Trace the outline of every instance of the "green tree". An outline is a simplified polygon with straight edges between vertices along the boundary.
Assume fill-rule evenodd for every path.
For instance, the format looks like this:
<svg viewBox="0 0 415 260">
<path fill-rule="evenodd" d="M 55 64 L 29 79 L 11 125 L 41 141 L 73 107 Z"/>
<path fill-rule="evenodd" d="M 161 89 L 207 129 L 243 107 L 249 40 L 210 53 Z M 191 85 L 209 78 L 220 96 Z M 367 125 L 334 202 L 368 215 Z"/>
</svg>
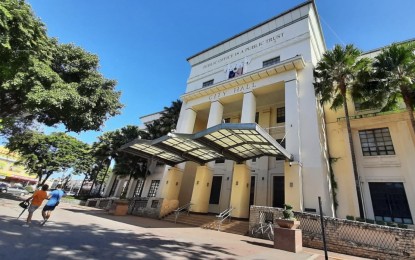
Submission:
<svg viewBox="0 0 415 260">
<path fill-rule="evenodd" d="M 362 52 L 352 45 L 348 45 L 344 47 L 337 45 L 333 49 L 326 52 L 318 63 L 314 71 L 315 82 L 314 86 L 316 93 L 319 97 L 321 104 L 327 103 L 331 104 L 330 109 L 336 110 L 340 108 L 344 110 L 350 148 L 351 154 L 352 166 L 355 182 L 359 209 L 360 217 L 365 218 L 360 184 L 360 180 L 357 168 L 356 159 L 349 116 L 348 103 L 347 103 L 348 91 L 354 88 L 357 84 L 358 74 L 369 70 L 370 60 L 366 59 L 367 58 L 359 59 Z"/>
<path fill-rule="evenodd" d="M 38 122 L 50 126 L 63 123 L 68 131 L 80 132 L 86 130 L 98 130 L 106 119 L 119 113 L 122 106 L 119 101 L 120 92 L 115 91 L 116 82 L 105 78 L 99 72 L 99 60 L 97 56 L 89 53 L 71 44 L 59 44 L 56 39 L 47 37 L 45 26 L 33 13 L 29 5 L 21 0 L 3 0 L 0 4 L 0 117 L 3 121 L 3 133 L 10 135 L 16 131 L 21 131 L 34 122 Z"/>
<path fill-rule="evenodd" d="M 104 176 L 104 180 L 106 178 L 108 170 L 112 161 L 115 160 L 114 173 L 118 175 L 128 176 L 133 176 L 136 174 L 130 169 L 135 167 L 135 161 L 140 161 L 140 157 L 134 157 L 134 159 L 130 156 L 119 152 L 120 147 L 125 144 L 137 138 L 148 138 L 148 133 L 139 129 L 137 126 L 128 125 L 120 129 L 114 130 L 116 131 L 107 132 L 102 135 L 98 138 L 98 142 L 93 143 L 93 153 L 95 157 L 100 160 L 106 164 L 99 164 L 98 171 L 101 171 L 101 168 L 105 165 L 106 169 Z M 121 170 L 124 166 L 125 169 Z M 122 167 L 119 165 L 123 165 Z"/>
<path fill-rule="evenodd" d="M 415 43 L 406 43 L 404 44 L 394 44 L 384 49 L 374 58 L 373 65 L 373 71 L 365 75 L 365 80 L 362 84 L 363 92 L 360 97 L 365 101 L 361 104 L 365 107 L 379 107 L 383 111 L 387 111 L 396 108 L 400 101 L 404 102 L 411 124 L 413 133 L 415 134 L 415 120 L 414 116 L 415 96 Z"/>
<path fill-rule="evenodd" d="M 28 173 L 36 174 L 40 185 L 43 185 L 48 178 L 54 173 L 58 172 L 62 172 L 70 168 L 75 166 L 77 161 L 79 161 L 79 157 L 84 151 L 88 149 L 88 145 L 64 133 L 53 133 L 49 135 L 34 131 L 25 131 L 25 132 L 11 137 L 6 147 L 11 151 L 19 153 L 21 157 L 18 163 L 23 164 L 25 167 Z"/>
</svg>

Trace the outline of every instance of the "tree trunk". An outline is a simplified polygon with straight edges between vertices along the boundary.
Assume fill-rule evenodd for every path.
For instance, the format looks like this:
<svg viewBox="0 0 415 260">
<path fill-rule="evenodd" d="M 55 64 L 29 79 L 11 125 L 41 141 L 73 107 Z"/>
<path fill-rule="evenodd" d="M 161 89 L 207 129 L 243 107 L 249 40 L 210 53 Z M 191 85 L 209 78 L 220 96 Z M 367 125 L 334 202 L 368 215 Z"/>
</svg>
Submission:
<svg viewBox="0 0 415 260">
<path fill-rule="evenodd" d="M 101 194 L 101 190 L 106 177 L 109 170 L 110 165 L 112 160 L 112 158 L 111 158 L 108 163 L 107 168 L 102 181 L 100 186 L 99 191 L 98 193 Z"/>
<path fill-rule="evenodd" d="M 353 172 L 355 181 L 357 195 L 359 210 L 360 218 L 364 219 L 365 217 L 365 211 L 364 211 L 362 195 L 360 181 L 360 177 L 358 173 L 356 159 L 354 148 L 354 145 L 352 133 L 349 116 L 346 94 L 344 94 L 343 97 L 344 103 L 343 103 L 345 114 L 347 128 L 349 143 L 353 168 Z"/>
<path fill-rule="evenodd" d="M 87 175 L 86 173 L 80 188 L 79 189 L 77 193 L 77 196 L 82 195 L 79 193 L 81 193 L 85 182 L 87 177 Z"/>
<path fill-rule="evenodd" d="M 411 100 L 411 98 L 409 95 L 408 91 L 405 91 L 401 89 L 401 93 L 402 93 L 407 112 L 412 126 L 412 133 L 414 137 L 415 135 L 415 123 L 414 112 Z"/>
</svg>

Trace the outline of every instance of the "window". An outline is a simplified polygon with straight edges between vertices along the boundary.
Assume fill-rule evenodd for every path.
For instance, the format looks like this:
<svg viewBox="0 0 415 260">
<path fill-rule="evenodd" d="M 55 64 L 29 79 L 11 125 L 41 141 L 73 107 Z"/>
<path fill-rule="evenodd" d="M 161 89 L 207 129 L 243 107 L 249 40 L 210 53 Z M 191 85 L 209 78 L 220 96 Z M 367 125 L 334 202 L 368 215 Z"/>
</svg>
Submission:
<svg viewBox="0 0 415 260">
<path fill-rule="evenodd" d="M 257 123 L 258 125 L 259 119 L 259 112 L 256 112 L 255 115 L 255 123 Z"/>
<path fill-rule="evenodd" d="M 364 156 L 391 155 L 395 155 L 395 153 L 390 133 L 388 128 L 381 128 L 379 129 L 375 129 L 363 130 L 359 131 L 359 136 L 360 138 L 363 155 Z"/>
<path fill-rule="evenodd" d="M 134 194 L 134 197 L 139 197 L 141 192 L 143 188 L 144 181 L 142 180 L 138 180 L 137 183 Z"/>
<path fill-rule="evenodd" d="M 148 194 L 147 198 L 148 197 L 155 197 L 160 183 L 160 180 L 152 180 Z"/>
<path fill-rule="evenodd" d="M 230 118 L 227 118 L 223 119 L 224 123 L 230 123 L 231 119 Z"/>
<path fill-rule="evenodd" d="M 205 87 L 213 85 L 214 81 L 213 79 L 205 82 L 203 82 L 202 87 Z"/>
<path fill-rule="evenodd" d="M 216 159 L 215 162 L 216 164 L 225 163 L 225 159 L 221 158 L 220 159 Z"/>
<path fill-rule="evenodd" d="M 280 56 L 264 61 L 263 62 L 263 67 L 266 67 L 271 66 L 280 62 Z"/>
<path fill-rule="evenodd" d="M 373 209 L 375 217 L 375 220 L 389 222 L 409 224 L 413 224 L 413 220 L 410 211 L 409 206 L 404 188 L 403 183 L 399 182 L 369 182 L 369 188 L 372 201 Z"/>
<path fill-rule="evenodd" d="M 277 123 L 281 123 L 285 122 L 285 107 L 279 107 L 281 108 L 277 108 L 277 117 L 276 121 Z"/>
</svg>

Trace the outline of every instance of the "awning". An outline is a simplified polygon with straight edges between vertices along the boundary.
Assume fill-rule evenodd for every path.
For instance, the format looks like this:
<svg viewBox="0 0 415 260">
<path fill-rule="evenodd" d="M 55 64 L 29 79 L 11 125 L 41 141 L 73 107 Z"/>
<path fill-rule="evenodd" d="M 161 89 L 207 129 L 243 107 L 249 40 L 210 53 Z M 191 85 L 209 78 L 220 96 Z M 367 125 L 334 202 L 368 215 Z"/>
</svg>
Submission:
<svg viewBox="0 0 415 260">
<path fill-rule="evenodd" d="M 224 123 L 193 134 L 172 133 L 154 140 L 144 140 L 138 139 L 126 144 L 119 149 L 125 152 L 149 159 L 151 158 L 165 163 L 169 165 L 175 165 L 182 162 L 189 161 L 193 161 L 202 164 L 218 159 L 226 159 L 233 160 L 239 163 L 254 158 L 265 156 L 269 156 L 278 157 L 283 156 L 289 160 L 292 160 L 292 155 L 287 151 L 277 142 L 262 128 L 258 125 L 254 123 L 235 124 L 229 123 Z"/>
</svg>

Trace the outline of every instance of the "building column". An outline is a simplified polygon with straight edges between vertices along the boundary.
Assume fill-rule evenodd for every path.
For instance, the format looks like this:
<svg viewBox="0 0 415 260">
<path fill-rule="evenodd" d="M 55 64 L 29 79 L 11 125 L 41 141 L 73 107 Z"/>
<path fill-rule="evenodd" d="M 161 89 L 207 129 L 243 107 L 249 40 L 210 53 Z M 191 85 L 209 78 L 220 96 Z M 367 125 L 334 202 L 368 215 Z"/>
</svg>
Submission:
<svg viewBox="0 0 415 260">
<path fill-rule="evenodd" d="M 191 108 L 187 108 L 183 111 L 181 111 L 179 119 L 177 125 L 177 132 L 180 133 L 185 133 L 189 134 L 193 133 L 193 131 L 196 119 L 197 112 Z"/>
<path fill-rule="evenodd" d="M 221 123 L 222 123 L 223 115 L 223 107 L 222 103 L 219 102 L 221 101 L 215 101 L 211 103 L 208 121 L 207 126 L 207 128 L 217 125 Z"/>
<path fill-rule="evenodd" d="M 168 170 L 167 174 L 165 175 L 163 179 L 164 183 L 164 187 L 161 193 L 161 197 L 167 200 L 178 200 L 179 193 L 182 181 L 183 175 L 183 170 L 176 167 L 170 167 Z"/>
<path fill-rule="evenodd" d="M 204 213 L 208 213 L 210 195 L 211 191 L 213 177 L 213 173 L 212 168 L 206 166 L 198 166 L 196 171 L 196 175 L 194 184 L 193 189 L 191 201 L 192 204 L 191 209 L 192 212 Z"/>
<path fill-rule="evenodd" d="M 117 176 L 113 173 L 112 172 L 108 180 L 108 185 L 106 185 L 104 195 L 104 197 L 108 197 L 112 187 L 115 181 Z"/>
<path fill-rule="evenodd" d="M 293 162 L 285 162 L 284 171 L 284 176 L 285 182 L 284 186 L 285 192 L 285 203 L 293 206 L 293 210 L 304 211 L 303 200 L 302 173 L 303 169 L 300 146 L 301 142 L 300 128 L 299 101 L 298 84 L 296 79 L 294 79 L 289 81 L 285 82 L 285 108 L 286 120 L 285 124 L 286 138 L 286 150 L 290 152 L 294 157 Z"/>
<path fill-rule="evenodd" d="M 232 188 L 230 202 L 230 206 L 234 208 L 232 212 L 232 217 L 243 218 L 249 218 L 249 205 L 250 191 L 251 171 L 250 167 L 245 164 L 236 164 L 235 162 L 234 167 L 232 181 Z"/>
<path fill-rule="evenodd" d="M 254 95 L 251 90 L 251 92 L 244 93 L 243 100 L 242 110 L 241 123 L 251 123 L 255 122 L 256 106 L 256 99 Z"/>
</svg>

